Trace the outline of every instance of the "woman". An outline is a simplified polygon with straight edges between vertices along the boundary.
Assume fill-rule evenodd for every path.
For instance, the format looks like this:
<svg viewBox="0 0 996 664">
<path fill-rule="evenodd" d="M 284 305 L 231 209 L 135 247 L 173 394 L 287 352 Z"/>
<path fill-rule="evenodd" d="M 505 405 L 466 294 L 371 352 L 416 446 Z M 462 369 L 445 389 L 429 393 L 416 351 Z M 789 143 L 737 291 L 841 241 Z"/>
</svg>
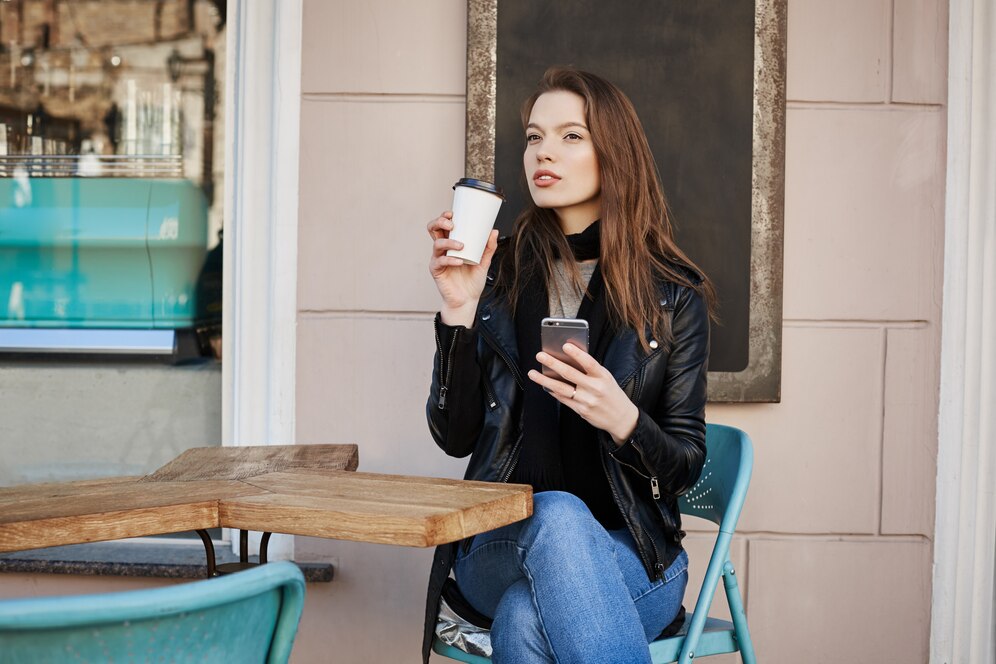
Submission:
<svg viewBox="0 0 996 664">
<path fill-rule="evenodd" d="M 452 568 L 460 591 L 473 608 L 494 620 L 491 635 L 495 664 L 545 662 L 650 663 L 648 645 L 678 618 L 688 574 L 676 497 L 695 484 L 704 460 L 706 377 L 712 292 L 709 282 L 675 244 L 653 157 L 632 104 L 618 88 L 595 75 L 569 68 L 550 69 L 523 108 L 524 171 L 532 203 L 520 216 L 507 243 L 492 233 L 479 267 L 444 255 L 462 244 L 448 238 L 452 214 L 445 213 L 427 225 L 434 244 L 429 268 L 443 301 L 435 321 L 437 348 L 427 414 L 433 439 L 450 456 L 470 456 L 467 479 L 528 483 L 534 487 L 534 514 L 531 518 L 438 550 L 430 579 L 424 654 L 426 658 L 443 582 Z M 540 321 L 547 316 L 586 318 L 590 327 L 589 353 L 567 343 L 563 351 L 583 368 L 579 371 L 540 351 Z M 552 369 L 559 378 L 543 375 L 542 366 Z"/>
</svg>

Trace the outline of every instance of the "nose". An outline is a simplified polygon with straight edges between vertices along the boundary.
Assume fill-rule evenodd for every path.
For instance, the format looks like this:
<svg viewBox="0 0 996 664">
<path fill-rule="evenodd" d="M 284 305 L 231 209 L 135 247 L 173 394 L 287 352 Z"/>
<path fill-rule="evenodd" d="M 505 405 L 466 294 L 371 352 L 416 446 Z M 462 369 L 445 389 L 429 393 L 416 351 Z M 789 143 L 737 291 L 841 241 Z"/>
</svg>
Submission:
<svg viewBox="0 0 996 664">
<path fill-rule="evenodd" d="M 541 162 L 546 161 L 553 161 L 554 159 L 553 153 L 546 147 L 542 145 L 537 148 L 536 153 L 535 152 L 537 161 Z"/>
</svg>

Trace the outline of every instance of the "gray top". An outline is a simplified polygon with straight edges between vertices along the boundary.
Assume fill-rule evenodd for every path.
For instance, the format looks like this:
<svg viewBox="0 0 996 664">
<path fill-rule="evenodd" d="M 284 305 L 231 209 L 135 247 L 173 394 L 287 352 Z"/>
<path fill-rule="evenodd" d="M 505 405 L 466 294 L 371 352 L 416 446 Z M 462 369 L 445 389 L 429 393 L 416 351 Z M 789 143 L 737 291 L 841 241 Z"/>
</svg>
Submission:
<svg viewBox="0 0 996 664">
<path fill-rule="evenodd" d="M 583 297 L 583 291 L 578 291 L 571 280 L 562 260 L 556 260 L 555 265 L 555 281 L 556 287 L 549 290 L 549 309 L 551 317 L 568 318 L 576 317 Z M 577 263 L 586 289 L 597 264 L 597 259 Z"/>
</svg>

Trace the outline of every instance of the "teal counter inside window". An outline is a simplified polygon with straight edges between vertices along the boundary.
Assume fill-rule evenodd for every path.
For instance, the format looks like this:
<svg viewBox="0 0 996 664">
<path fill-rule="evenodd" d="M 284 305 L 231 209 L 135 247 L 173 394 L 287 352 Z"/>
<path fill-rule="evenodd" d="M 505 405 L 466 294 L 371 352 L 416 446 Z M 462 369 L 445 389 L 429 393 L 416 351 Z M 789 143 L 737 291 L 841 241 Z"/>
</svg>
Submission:
<svg viewBox="0 0 996 664">
<path fill-rule="evenodd" d="M 0 179 L 0 327 L 37 328 L 170 329 L 194 327 L 198 322 L 197 281 L 205 261 L 208 238 L 208 202 L 201 188 L 191 181 L 141 178 L 36 178 L 16 177 Z"/>
</svg>

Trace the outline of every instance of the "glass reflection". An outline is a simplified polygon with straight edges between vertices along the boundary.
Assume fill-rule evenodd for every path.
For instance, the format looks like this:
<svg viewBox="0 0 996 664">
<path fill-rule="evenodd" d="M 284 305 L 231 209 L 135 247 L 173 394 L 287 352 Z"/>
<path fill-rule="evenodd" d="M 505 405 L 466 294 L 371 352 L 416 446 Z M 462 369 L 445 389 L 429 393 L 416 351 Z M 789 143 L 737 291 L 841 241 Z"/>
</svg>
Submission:
<svg viewBox="0 0 996 664">
<path fill-rule="evenodd" d="M 225 2 L 201 0 L 14 0 L 0 3 L 0 327 L 172 329 L 209 336 L 220 334 L 220 268 L 217 272 L 218 289 L 202 285 L 210 251 L 221 243 L 221 204 L 215 195 L 222 183 L 223 129 L 218 121 L 224 64 Z M 210 338 L 199 346 L 211 354 Z"/>
</svg>

